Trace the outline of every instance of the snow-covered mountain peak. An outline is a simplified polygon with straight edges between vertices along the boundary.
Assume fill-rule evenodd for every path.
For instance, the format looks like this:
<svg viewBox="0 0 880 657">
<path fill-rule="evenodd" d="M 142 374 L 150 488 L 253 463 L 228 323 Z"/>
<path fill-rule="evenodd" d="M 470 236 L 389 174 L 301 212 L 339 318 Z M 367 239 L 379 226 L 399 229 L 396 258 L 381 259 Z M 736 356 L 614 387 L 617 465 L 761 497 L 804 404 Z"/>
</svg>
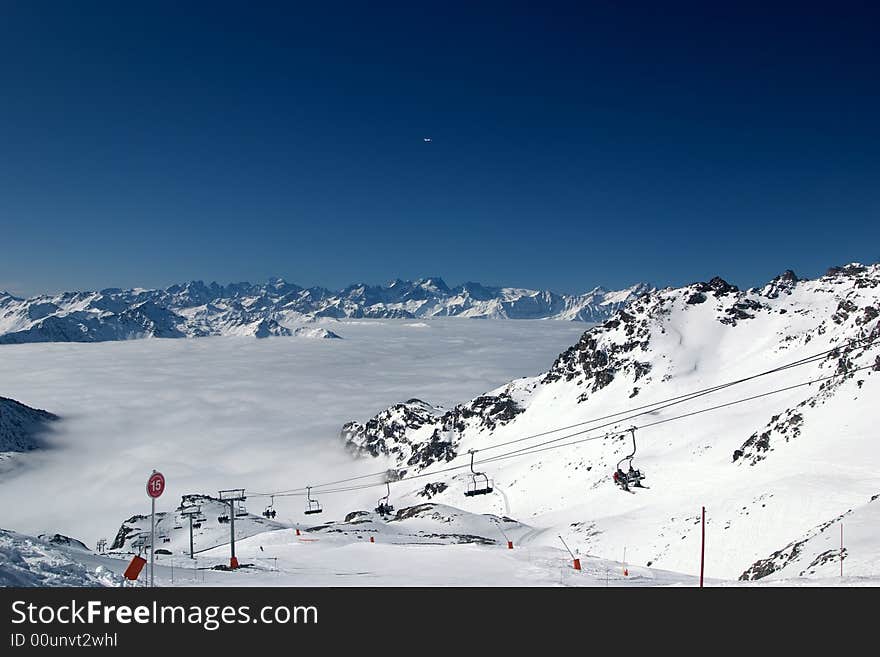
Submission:
<svg viewBox="0 0 880 657">
<path fill-rule="evenodd" d="M 416 283 L 417 286 L 423 289 L 434 293 L 445 294 L 449 293 L 450 289 L 442 278 L 438 277 L 429 277 L 427 278 L 419 279 Z"/>
<path fill-rule="evenodd" d="M 774 278 L 760 289 L 759 295 L 772 299 L 776 298 L 781 294 L 790 294 L 799 280 L 795 272 L 789 269 Z"/>
</svg>

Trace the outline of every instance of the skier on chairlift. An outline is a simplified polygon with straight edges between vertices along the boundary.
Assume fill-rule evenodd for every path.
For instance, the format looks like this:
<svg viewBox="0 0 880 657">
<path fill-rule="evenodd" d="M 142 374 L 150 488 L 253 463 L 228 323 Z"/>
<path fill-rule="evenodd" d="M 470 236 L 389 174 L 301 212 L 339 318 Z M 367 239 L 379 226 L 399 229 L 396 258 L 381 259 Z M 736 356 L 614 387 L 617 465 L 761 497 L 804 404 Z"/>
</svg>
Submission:
<svg viewBox="0 0 880 657">
<path fill-rule="evenodd" d="M 629 430 L 632 436 L 633 446 L 633 451 L 618 462 L 616 470 L 613 474 L 613 481 L 625 491 L 630 492 L 630 485 L 641 488 L 646 488 L 640 483 L 644 477 L 639 470 L 634 468 L 632 464 L 637 448 L 635 435 L 636 427 L 631 427 Z M 621 465 L 625 462 L 628 464 L 628 471 L 624 472 Z"/>
</svg>

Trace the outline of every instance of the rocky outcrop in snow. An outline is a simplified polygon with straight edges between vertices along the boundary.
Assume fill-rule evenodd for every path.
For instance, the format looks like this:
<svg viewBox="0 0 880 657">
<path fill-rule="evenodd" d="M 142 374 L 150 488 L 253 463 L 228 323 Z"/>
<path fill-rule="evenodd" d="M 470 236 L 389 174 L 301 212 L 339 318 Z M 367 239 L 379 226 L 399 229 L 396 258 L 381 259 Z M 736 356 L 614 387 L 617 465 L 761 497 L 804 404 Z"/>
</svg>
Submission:
<svg viewBox="0 0 880 657">
<path fill-rule="evenodd" d="M 738 579 L 746 581 L 773 578 L 820 576 L 830 577 L 839 575 L 840 561 L 845 561 L 850 575 L 869 575 L 876 570 L 876 563 L 866 569 L 865 562 L 877 561 L 875 540 L 876 528 L 880 519 L 880 494 L 875 494 L 866 505 L 851 509 L 813 528 L 800 538 L 751 565 Z M 851 546 L 841 548 L 839 530 L 842 524 L 847 525 L 847 543 Z"/>
<path fill-rule="evenodd" d="M 59 419 L 56 415 L 44 410 L 35 409 L 8 398 L 0 397 L 0 453 L 7 452 L 25 452 L 41 447 L 40 435 L 46 431 L 51 423 Z"/>
<path fill-rule="evenodd" d="M 65 547 L 84 552 L 88 552 L 91 550 L 82 541 L 65 535 L 56 533 L 57 534 L 40 534 L 37 538 L 52 545 Z"/>
<path fill-rule="evenodd" d="M 369 511 L 355 511 L 348 514 L 342 522 L 331 522 L 306 529 L 313 534 L 342 535 L 362 538 L 372 535 L 379 535 L 382 542 L 401 545 L 436 544 L 467 544 L 498 545 L 505 533 L 519 536 L 530 530 L 529 526 L 507 517 L 490 514 L 477 514 L 442 504 L 424 503 L 399 509 L 390 516 L 384 517 Z"/>
<path fill-rule="evenodd" d="M 341 438 L 349 449 L 356 453 L 374 456 L 391 455 L 399 466 L 398 475 L 403 476 L 411 467 L 419 470 L 441 462 L 448 462 L 458 455 L 459 437 L 465 432 L 490 431 L 511 420 L 524 410 L 523 402 L 534 383 L 523 379 L 448 410 L 414 399 L 390 407 L 364 423 L 354 421 L 346 423 L 341 430 Z"/>
<path fill-rule="evenodd" d="M 413 281 L 396 280 L 385 286 L 357 284 L 336 292 L 321 288 L 303 288 L 276 278 L 265 284 L 236 283 L 224 286 L 195 281 L 158 290 L 108 288 L 97 292 L 69 292 L 23 299 L 0 291 L 0 344 L 39 342 L 93 342 L 145 338 L 173 338 L 218 335 L 247 335 L 259 338 L 292 335 L 290 325 L 298 321 L 325 318 L 370 318 L 389 319 L 451 316 L 506 319 L 559 319 L 590 322 L 601 321 L 631 300 L 651 289 L 643 283 L 617 292 L 598 288 L 581 295 L 567 295 L 517 288 L 486 287 L 474 282 L 450 288 L 439 277 Z"/>
</svg>

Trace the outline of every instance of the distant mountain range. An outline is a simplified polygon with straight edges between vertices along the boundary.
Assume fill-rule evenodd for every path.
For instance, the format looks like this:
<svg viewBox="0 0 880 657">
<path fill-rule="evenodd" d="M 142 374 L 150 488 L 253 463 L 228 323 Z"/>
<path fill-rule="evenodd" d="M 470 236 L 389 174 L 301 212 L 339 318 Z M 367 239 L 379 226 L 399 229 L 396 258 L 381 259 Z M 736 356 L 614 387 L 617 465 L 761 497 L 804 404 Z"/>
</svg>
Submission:
<svg viewBox="0 0 880 657">
<path fill-rule="evenodd" d="M 598 287 L 584 294 L 574 295 L 510 287 L 489 287 L 473 282 L 450 288 L 440 277 L 410 281 L 396 280 L 386 285 L 354 284 L 336 292 L 320 287 L 304 288 L 277 278 L 263 284 L 237 283 L 226 285 L 194 281 L 161 289 L 109 289 L 20 298 L 0 291 L 0 344 L 43 342 L 96 342 L 154 337 L 175 338 L 221 335 L 335 337 L 331 332 L 302 331 L 296 324 L 326 318 L 358 318 L 391 319 L 446 317 L 509 319 L 552 319 L 600 323 L 630 301 L 654 288 L 642 283 L 614 292 Z"/>
</svg>

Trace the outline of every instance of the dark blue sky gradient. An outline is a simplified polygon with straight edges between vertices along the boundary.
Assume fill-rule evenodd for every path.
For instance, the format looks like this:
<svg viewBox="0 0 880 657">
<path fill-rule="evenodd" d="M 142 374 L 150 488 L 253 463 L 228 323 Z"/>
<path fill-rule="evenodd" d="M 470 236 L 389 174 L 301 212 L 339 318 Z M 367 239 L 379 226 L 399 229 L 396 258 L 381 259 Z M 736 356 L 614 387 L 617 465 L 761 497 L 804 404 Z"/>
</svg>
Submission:
<svg viewBox="0 0 880 657">
<path fill-rule="evenodd" d="M 814 276 L 833 263 L 880 260 L 880 57 L 878 12 L 865 3 L 786 4 L 585 2 L 568 4 L 386 3 L 191 3 L 19 2 L 4 2 L 0 14 L 0 286 L 20 293 L 113 286 L 159 286 L 194 278 L 224 282 L 281 276 L 303 285 L 338 285 L 440 274 L 451 284 L 467 280 L 577 292 L 598 284 L 615 287 L 641 280 L 677 285 L 719 274 L 743 286 L 759 283 L 786 268 Z"/>
</svg>

